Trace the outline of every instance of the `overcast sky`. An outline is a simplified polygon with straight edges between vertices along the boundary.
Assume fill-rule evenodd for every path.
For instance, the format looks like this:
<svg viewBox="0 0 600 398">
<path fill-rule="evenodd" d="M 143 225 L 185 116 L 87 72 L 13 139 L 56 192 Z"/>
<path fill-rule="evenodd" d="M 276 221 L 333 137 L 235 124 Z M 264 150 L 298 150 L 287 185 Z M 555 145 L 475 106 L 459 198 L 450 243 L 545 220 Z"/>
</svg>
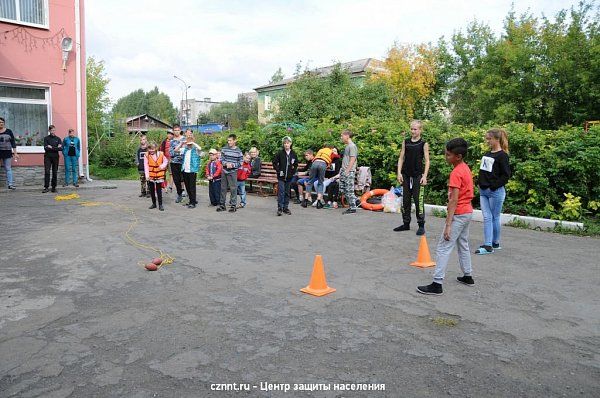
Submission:
<svg viewBox="0 0 600 398">
<path fill-rule="evenodd" d="M 286 76 L 292 75 L 298 62 L 308 63 L 311 68 L 370 57 L 382 59 L 394 41 L 410 43 L 435 42 L 441 36 L 450 37 L 455 30 L 463 29 L 473 19 L 487 23 L 497 32 L 501 31 L 503 19 L 511 8 L 512 0 L 448 1 L 444 0 L 396 1 L 371 0 L 367 1 L 337 0 L 278 1 L 274 0 L 251 1 L 233 0 L 222 1 L 184 0 L 161 1 L 157 0 L 96 0 L 86 2 L 86 20 L 87 54 L 105 61 L 108 76 L 111 80 L 109 91 L 113 101 L 139 88 L 147 90 L 157 86 L 171 97 L 175 106 L 179 106 L 183 85 L 172 76 L 182 77 L 191 87 L 188 91 L 188 98 L 210 97 L 213 101 L 235 100 L 238 93 L 251 91 L 256 87 L 266 83 L 280 66 Z M 515 9 L 519 14 L 528 10 L 535 15 L 552 17 L 561 9 L 577 4 L 577 0 L 515 0 Z"/>
</svg>

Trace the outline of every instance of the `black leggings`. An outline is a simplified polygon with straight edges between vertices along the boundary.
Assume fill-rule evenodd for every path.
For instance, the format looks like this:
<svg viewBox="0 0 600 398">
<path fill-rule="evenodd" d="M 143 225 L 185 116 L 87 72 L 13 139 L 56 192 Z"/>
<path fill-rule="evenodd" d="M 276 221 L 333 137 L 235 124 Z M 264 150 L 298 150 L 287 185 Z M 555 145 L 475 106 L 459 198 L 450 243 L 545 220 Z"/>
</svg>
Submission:
<svg viewBox="0 0 600 398">
<path fill-rule="evenodd" d="M 188 195 L 189 200 L 189 204 L 193 204 L 193 205 L 197 204 L 196 195 L 196 183 L 197 173 L 190 173 L 182 172 L 185 188 Z"/>
<path fill-rule="evenodd" d="M 176 188 L 177 194 L 179 196 L 181 196 L 183 191 L 182 184 L 183 180 L 182 171 L 182 164 L 180 163 L 171 163 L 170 168 L 171 166 L 171 172 L 173 180 L 174 183 Z"/>
<path fill-rule="evenodd" d="M 328 201 L 335 202 L 339 202 L 338 197 L 339 199 L 339 184 L 337 181 L 333 181 L 328 185 L 327 190 Z"/>
<path fill-rule="evenodd" d="M 162 182 L 156 182 L 148 180 L 147 184 L 148 186 L 148 192 L 149 190 L 151 196 L 152 202 L 155 206 L 157 203 L 157 198 L 158 200 L 158 206 L 162 205 Z"/>
</svg>

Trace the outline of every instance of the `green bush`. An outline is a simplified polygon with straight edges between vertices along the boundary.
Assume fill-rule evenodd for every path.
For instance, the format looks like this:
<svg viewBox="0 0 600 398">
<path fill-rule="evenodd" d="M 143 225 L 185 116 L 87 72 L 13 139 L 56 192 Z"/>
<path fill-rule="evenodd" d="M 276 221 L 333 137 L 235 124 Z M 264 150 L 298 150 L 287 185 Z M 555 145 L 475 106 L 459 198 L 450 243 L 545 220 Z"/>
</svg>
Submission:
<svg viewBox="0 0 600 398">
<path fill-rule="evenodd" d="M 600 127 L 593 128 L 587 133 L 580 128 L 570 127 L 554 131 L 533 129 L 532 125 L 514 123 L 503 126 L 509 135 L 511 167 L 513 175 L 508 184 L 504 211 L 509 213 L 567 220 L 579 220 L 586 216 L 598 213 L 600 192 Z M 373 117 L 361 118 L 355 117 L 344 123 L 334 123 L 331 119 L 310 120 L 303 125 L 284 123 L 273 124 L 261 128 L 254 121 L 248 122 L 242 129 L 234 131 L 238 137 L 238 146 L 244 151 L 248 151 L 252 145 L 258 147 L 263 161 L 271 161 L 274 155 L 281 147 L 281 139 L 287 135 L 293 138 L 293 146 L 300 157 L 306 148 L 316 150 L 328 144 L 333 144 L 341 150 L 340 132 L 349 127 L 355 134 L 354 140 L 359 149 L 359 165 L 370 166 L 373 176 L 373 188 L 387 188 L 397 184 L 396 178 L 397 162 L 402 142 L 408 135 L 408 123 L 404 121 L 377 119 Z M 451 168 L 444 160 L 445 142 L 454 137 L 463 137 L 471 146 L 466 160 L 476 180 L 481 156 L 488 150 L 483 137 L 488 128 L 472 128 L 449 124 L 440 119 L 424 122 L 424 139 L 429 142 L 431 166 L 425 196 L 426 203 L 445 205 L 447 198 L 447 181 Z M 133 165 L 139 140 L 124 134 L 118 134 L 102 144 L 94 159 L 100 166 L 129 168 Z M 209 135 L 197 135 L 195 139 L 207 154 L 209 148 L 219 149 L 225 145 L 228 132 Z M 161 143 L 165 136 L 165 132 L 151 131 L 148 139 Z M 478 207 L 478 190 L 476 186 L 474 205 Z"/>
</svg>

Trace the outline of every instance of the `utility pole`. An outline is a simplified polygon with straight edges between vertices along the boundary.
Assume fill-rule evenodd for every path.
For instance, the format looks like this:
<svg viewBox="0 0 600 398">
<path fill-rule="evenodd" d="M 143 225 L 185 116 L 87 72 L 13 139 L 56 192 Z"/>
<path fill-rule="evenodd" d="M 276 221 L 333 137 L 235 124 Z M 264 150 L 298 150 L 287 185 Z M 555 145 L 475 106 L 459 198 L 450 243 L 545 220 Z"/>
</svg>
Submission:
<svg viewBox="0 0 600 398">
<path fill-rule="evenodd" d="M 183 83 L 185 88 L 185 125 L 189 125 L 189 117 L 188 112 L 189 108 L 188 97 L 188 90 L 191 86 L 187 84 L 184 80 L 179 77 L 175 75 L 173 77 Z"/>
</svg>

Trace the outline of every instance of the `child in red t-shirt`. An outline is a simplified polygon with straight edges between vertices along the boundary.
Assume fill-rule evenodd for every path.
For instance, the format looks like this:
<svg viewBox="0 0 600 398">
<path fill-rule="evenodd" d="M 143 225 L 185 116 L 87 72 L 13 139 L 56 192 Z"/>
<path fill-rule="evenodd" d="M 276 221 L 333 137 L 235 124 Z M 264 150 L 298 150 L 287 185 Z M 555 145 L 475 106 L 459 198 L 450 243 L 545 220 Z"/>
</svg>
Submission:
<svg viewBox="0 0 600 398">
<path fill-rule="evenodd" d="M 237 208 L 244 208 L 246 205 L 246 195 L 245 182 L 252 172 L 251 159 L 250 153 L 246 152 L 243 158 L 243 163 L 237 171 L 237 193 L 241 198 L 240 204 Z"/>
<path fill-rule="evenodd" d="M 474 196 L 473 179 L 470 168 L 463 161 L 468 151 L 468 144 L 463 138 L 456 138 L 449 141 L 446 145 L 445 157 L 447 162 L 454 166 L 449 178 L 447 216 L 444 230 L 439 240 L 437 248 L 437 263 L 434 273 L 433 281 L 430 285 L 418 286 L 417 291 L 422 294 L 439 295 L 443 294 L 442 285 L 450 255 L 456 245 L 463 276 L 457 278 L 458 282 L 471 286 L 475 284 L 471 274 L 472 270 L 469 246 L 469 227 L 473 211 L 471 203 Z"/>
</svg>

